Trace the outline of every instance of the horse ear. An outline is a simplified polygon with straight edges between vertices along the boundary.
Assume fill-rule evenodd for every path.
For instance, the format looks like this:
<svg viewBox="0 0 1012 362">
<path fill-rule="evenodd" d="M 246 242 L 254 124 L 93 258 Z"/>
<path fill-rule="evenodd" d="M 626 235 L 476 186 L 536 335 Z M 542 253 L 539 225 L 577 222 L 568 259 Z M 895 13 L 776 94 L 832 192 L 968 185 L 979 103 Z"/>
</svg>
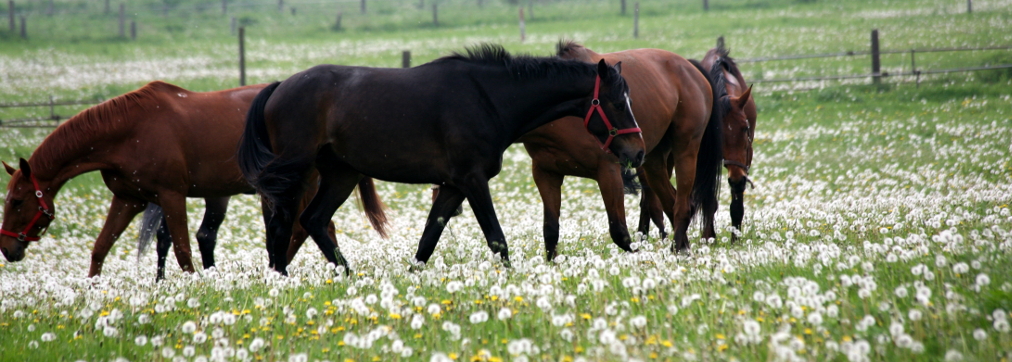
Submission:
<svg viewBox="0 0 1012 362">
<path fill-rule="evenodd" d="M 16 169 L 11 166 L 4 161 L 2 161 L 3 165 L 4 166 L 7 173 L 12 176 L 16 170 Z"/>
<path fill-rule="evenodd" d="M 750 85 L 748 89 L 741 95 L 739 97 L 739 106 L 744 109 L 745 106 L 751 95 L 752 86 Z"/>
<path fill-rule="evenodd" d="M 621 64 L 623 63 L 620 61 L 614 65 L 614 67 L 618 73 L 619 74 L 621 74 L 622 70 Z"/>
<path fill-rule="evenodd" d="M 28 161 L 23 158 L 20 158 L 19 163 L 21 164 L 19 165 L 23 175 L 27 177 L 31 175 L 31 170 Z"/>
<path fill-rule="evenodd" d="M 610 68 L 609 66 L 604 59 L 601 59 L 598 64 L 598 75 L 603 79 L 609 76 L 610 72 L 609 73 Z"/>
</svg>

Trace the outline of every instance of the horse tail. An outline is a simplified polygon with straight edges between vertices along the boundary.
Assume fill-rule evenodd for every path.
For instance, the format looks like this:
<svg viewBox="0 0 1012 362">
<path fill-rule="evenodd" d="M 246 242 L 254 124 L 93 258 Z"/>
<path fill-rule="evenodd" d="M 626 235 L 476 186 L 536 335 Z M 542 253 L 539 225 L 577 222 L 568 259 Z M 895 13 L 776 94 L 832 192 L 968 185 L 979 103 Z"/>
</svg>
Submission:
<svg viewBox="0 0 1012 362">
<path fill-rule="evenodd" d="M 240 139 L 236 155 L 239 167 L 246 180 L 260 193 L 266 197 L 268 196 L 261 187 L 260 177 L 263 170 L 276 157 L 270 145 L 270 138 L 266 125 L 264 110 L 266 103 L 281 82 L 274 82 L 260 91 L 251 104 L 247 114 L 245 127 Z M 268 198 L 268 202 L 273 201 Z"/>
<path fill-rule="evenodd" d="M 143 255 L 144 255 L 154 236 L 160 226 L 164 216 L 164 211 L 160 206 L 154 203 L 148 203 L 146 208 L 142 217 L 138 239 L 138 262 Z"/>
<path fill-rule="evenodd" d="M 369 220 L 374 229 L 379 233 L 382 238 L 387 238 L 388 236 L 386 229 L 386 225 L 388 220 L 384 210 L 384 206 L 378 195 L 372 178 L 364 177 L 358 182 L 359 194 L 361 199 L 366 213 Z"/>
<path fill-rule="evenodd" d="M 728 101 L 722 73 L 722 62 L 719 57 L 710 71 L 706 71 L 697 61 L 691 63 L 706 77 L 712 89 L 713 97 L 711 114 L 702 138 L 697 156 L 696 171 L 693 189 L 691 193 L 691 201 L 695 211 L 703 211 L 703 225 L 710 225 L 718 205 L 718 196 L 720 185 L 721 168 L 723 163 L 722 126 L 726 108 L 723 107 Z"/>
</svg>

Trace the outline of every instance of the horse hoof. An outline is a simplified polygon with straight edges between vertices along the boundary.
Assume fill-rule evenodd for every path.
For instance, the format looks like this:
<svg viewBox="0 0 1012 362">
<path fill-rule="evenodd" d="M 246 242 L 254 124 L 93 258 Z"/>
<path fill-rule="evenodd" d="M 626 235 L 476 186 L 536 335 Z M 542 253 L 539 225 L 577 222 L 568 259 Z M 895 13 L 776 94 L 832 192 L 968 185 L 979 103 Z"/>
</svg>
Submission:
<svg viewBox="0 0 1012 362">
<path fill-rule="evenodd" d="M 410 266 L 409 267 L 409 272 L 413 273 L 417 273 L 422 271 L 425 265 L 425 263 L 420 261 L 412 261 Z"/>
</svg>

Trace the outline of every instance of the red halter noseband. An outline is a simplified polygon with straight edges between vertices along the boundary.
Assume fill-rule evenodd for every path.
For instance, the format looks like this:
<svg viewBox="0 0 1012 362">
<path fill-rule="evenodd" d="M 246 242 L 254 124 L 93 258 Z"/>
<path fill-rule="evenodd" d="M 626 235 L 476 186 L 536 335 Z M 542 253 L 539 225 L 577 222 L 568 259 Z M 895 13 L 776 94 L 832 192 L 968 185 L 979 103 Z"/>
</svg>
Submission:
<svg viewBox="0 0 1012 362">
<path fill-rule="evenodd" d="M 54 213 L 50 211 L 43 198 L 43 194 L 34 175 L 29 175 L 35 189 L 35 195 L 38 200 L 39 206 L 39 210 L 23 231 L 19 233 L 15 233 L 11 231 L 0 229 L 0 234 L 17 238 L 20 241 L 37 241 L 41 239 L 41 235 L 47 230 L 43 230 L 38 236 L 32 237 L 27 236 L 27 234 L 35 225 L 43 215 L 47 216 L 50 220 L 54 220 Z"/>
<path fill-rule="evenodd" d="M 640 127 L 621 129 L 613 127 L 600 104 L 599 95 L 601 78 L 599 74 L 595 80 L 595 84 L 593 98 L 591 102 L 591 106 L 583 122 L 589 133 L 589 123 L 592 116 L 596 110 L 598 112 L 605 126 L 609 131 L 609 135 L 605 142 L 602 143 L 595 137 L 601 148 L 610 154 L 608 147 L 615 137 L 619 135 L 631 133 L 641 133 Z"/>
</svg>

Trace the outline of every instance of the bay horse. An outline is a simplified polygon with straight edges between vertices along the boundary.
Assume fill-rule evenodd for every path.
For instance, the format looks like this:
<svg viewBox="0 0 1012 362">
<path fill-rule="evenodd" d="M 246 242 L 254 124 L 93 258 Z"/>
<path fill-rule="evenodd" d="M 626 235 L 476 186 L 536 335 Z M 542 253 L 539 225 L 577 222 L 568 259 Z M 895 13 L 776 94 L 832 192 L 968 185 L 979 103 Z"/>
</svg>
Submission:
<svg viewBox="0 0 1012 362">
<path fill-rule="evenodd" d="M 187 225 L 185 197 L 206 198 L 208 209 L 198 237 L 204 268 L 214 265 L 213 252 L 217 228 L 223 219 L 228 198 L 232 195 L 254 191 L 241 175 L 233 157 L 243 126 L 244 116 L 253 98 L 266 85 L 256 85 L 215 92 L 192 92 L 168 83 L 155 81 L 141 88 L 84 110 L 57 127 L 36 149 L 28 160 L 21 158 L 18 170 L 4 163 L 6 171 L 12 176 L 5 199 L 0 248 L 9 262 L 23 260 L 29 242 L 38 240 L 55 218 L 54 198 L 66 182 L 80 174 L 98 170 L 113 196 L 107 218 L 93 248 L 89 277 L 100 274 L 105 259 L 114 243 L 136 215 L 151 202 L 164 209 L 166 229 L 171 236 L 177 261 L 184 271 L 193 272 Z M 373 196 L 372 181 L 362 189 Z M 381 219 L 382 209 L 372 210 Z"/>
<path fill-rule="evenodd" d="M 675 230 L 673 251 L 689 248 L 686 232 L 696 204 L 716 197 L 715 186 L 721 161 L 719 147 L 721 126 L 711 119 L 712 103 L 711 84 L 700 68 L 674 53 L 658 49 L 641 49 L 599 54 L 575 42 L 562 41 L 557 44 L 558 57 L 584 62 L 622 62 L 624 76 L 628 84 L 633 113 L 639 123 L 647 153 L 640 171 L 644 184 L 657 194 Z M 520 138 L 532 160 L 533 177 L 544 203 L 544 233 L 547 259 L 554 259 L 559 236 L 559 221 L 561 205 L 561 188 L 565 176 L 577 176 L 597 180 L 607 213 L 610 234 L 614 243 L 624 250 L 631 251 L 629 233 L 625 219 L 623 169 L 615 156 L 601 149 L 594 137 L 579 134 L 581 118 L 565 117 L 535 129 Z M 670 183 L 672 164 L 675 170 L 679 193 Z M 689 190 L 701 190 L 691 199 Z"/>
<path fill-rule="evenodd" d="M 723 165 L 728 171 L 728 183 L 730 187 L 732 199 L 730 206 L 732 226 L 740 232 L 744 213 L 743 195 L 747 184 L 752 184 L 748 178 L 753 152 L 753 143 L 757 114 L 754 99 L 751 95 L 751 87 L 747 86 L 741 72 L 726 48 L 719 47 L 708 50 L 701 63 L 703 68 L 708 70 L 710 77 L 714 84 L 715 103 L 723 115 L 723 132 L 722 143 Z M 649 188 L 644 188 L 641 198 L 641 216 L 639 229 L 644 235 L 648 234 L 650 219 L 656 224 L 664 238 L 664 230 L 659 201 Z M 717 203 L 708 203 L 702 207 L 702 238 L 715 238 L 714 216 L 717 210 Z M 737 233 L 732 233 L 731 238 L 732 243 L 738 239 Z"/>
<path fill-rule="evenodd" d="M 261 91 L 251 107 L 237 157 L 244 175 L 273 206 L 273 218 L 268 225 L 268 244 L 275 240 L 269 253 L 284 254 L 288 235 L 294 216 L 294 201 L 306 186 L 305 175 L 314 167 L 321 175 L 320 189 L 299 220 L 315 241 L 328 242 L 320 231 L 363 175 L 393 182 L 438 184 L 442 187 L 429 213 L 415 257 L 416 263 L 427 263 L 447 222 L 466 197 L 493 253 L 499 254 L 505 266 L 510 266 L 507 244 L 493 205 L 487 181 L 501 171 L 503 152 L 523 134 L 562 116 L 584 116 L 585 122 L 571 137 L 597 139 L 596 151 L 607 147 L 615 161 L 634 167 L 641 165 L 645 150 L 639 129 L 628 104 L 627 87 L 619 63 L 611 67 L 603 60 L 594 64 L 551 57 L 514 56 L 498 45 L 483 44 L 414 68 L 394 69 L 320 65 L 296 74 Z M 347 262 L 335 244 L 329 260 L 347 268 Z M 276 265 L 277 272 L 286 273 L 285 265 Z"/>
</svg>

